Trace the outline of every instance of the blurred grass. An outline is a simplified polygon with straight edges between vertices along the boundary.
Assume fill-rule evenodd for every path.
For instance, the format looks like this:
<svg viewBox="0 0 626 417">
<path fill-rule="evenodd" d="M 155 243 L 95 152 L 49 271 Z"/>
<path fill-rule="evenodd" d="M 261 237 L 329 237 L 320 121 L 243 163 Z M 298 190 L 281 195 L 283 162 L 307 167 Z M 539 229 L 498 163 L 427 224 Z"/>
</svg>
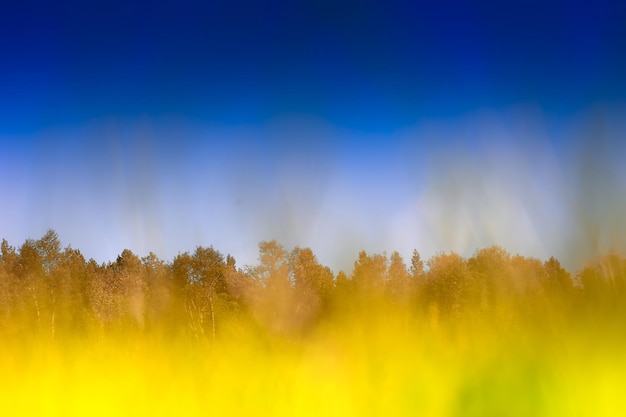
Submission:
<svg viewBox="0 0 626 417">
<path fill-rule="evenodd" d="M 492 318 L 475 316 L 449 318 L 398 310 L 373 309 L 366 313 L 347 315 L 325 321 L 308 334 L 299 336 L 271 335 L 241 325 L 213 341 L 135 333 L 121 335 L 99 334 L 62 339 L 4 340 L 0 348 L 0 415 L 13 416 L 143 415 L 160 416 L 182 415 L 361 416 L 394 415 L 445 416 L 586 416 L 626 415 L 624 336 L 619 324 L 605 326 L 591 320 L 561 324 L 548 314 L 543 325 L 503 325 Z"/>
</svg>

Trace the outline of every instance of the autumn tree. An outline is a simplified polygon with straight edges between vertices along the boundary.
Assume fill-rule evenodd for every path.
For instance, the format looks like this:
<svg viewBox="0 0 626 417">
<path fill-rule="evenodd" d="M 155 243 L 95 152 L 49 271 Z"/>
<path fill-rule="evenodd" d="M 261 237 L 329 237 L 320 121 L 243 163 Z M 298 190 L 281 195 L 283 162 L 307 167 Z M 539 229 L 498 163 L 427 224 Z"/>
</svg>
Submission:
<svg viewBox="0 0 626 417">
<path fill-rule="evenodd" d="M 15 248 L 10 245 L 4 238 L 0 245 L 0 325 L 4 330 L 11 321 L 11 318 L 15 316 L 16 307 L 18 295 L 17 293 L 19 286 L 18 280 L 16 278 L 17 261 L 18 257 Z"/>
<path fill-rule="evenodd" d="M 614 253 L 597 258 L 586 266 L 579 274 L 583 292 L 587 301 L 595 308 L 614 310 L 617 308 L 623 308 L 626 297 L 626 259 L 619 256 Z"/>
<path fill-rule="evenodd" d="M 46 274 L 50 274 L 58 264 L 60 262 L 61 246 L 60 240 L 56 232 L 51 229 L 49 229 L 41 238 L 33 242 L 33 246 L 38 253 L 41 259 L 43 269 Z"/>
<path fill-rule="evenodd" d="M 43 264 L 40 252 L 34 240 L 28 238 L 19 249 L 15 273 L 17 274 L 19 299 L 18 304 L 25 317 L 28 317 L 28 321 L 32 321 L 31 328 L 40 332 L 50 321 L 47 315 L 48 310 L 46 305 L 49 298 L 49 292 L 45 284 Z"/>
<path fill-rule="evenodd" d="M 490 309 L 501 303 L 507 304 L 516 297 L 517 292 L 512 271 L 511 258 L 508 252 L 498 246 L 493 246 L 478 250 L 472 258 L 468 259 L 467 263 L 472 276 L 472 281 L 475 299 L 473 300 L 477 305 L 483 309 Z"/>
<path fill-rule="evenodd" d="M 340 310 L 345 310 L 346 304 L 350 303 L 355 293 L 354 283 L 342 269 L 337 274 L 335 278 L 335 284 L 332 299 L 332 303 L 334 311 Z"/>
<path fill-rule="evenodd" d="M 173 282 L 169 265 L 159 258 L 151 251 L 147 256 L 141 258 L 145 285 L 146 299 L 146 323 L 154 328 L 158 325 L 164 326 L 166 321 L 173 328 L 172 321 L 179 318 L 175 306 L 175 300 L 173 296 Z"/>
<path fill-rule="evenodd" d="M 199 245 L 191 256 L 187 253 L 179 254 L 173 262 L 173 271 L 174 277 L 184 288 L 186 298 L 185 303 L 193 333 L 197 335 L 205 335 L 205 328 L 210 322 L 211 336 L 214 340 L 216 333 L 216 312 L 221 301 L 218 296 L 225 297 L 227 292 L 225 273 L 227 266 L 223 255 L 212 247 L 206 248 Z"/>
<path fill-rule="evenodd" d="M 282 291 L 291 286 L 291 280 L 289 274 L 289 262 L 288 253 L 282 245 L 275 240 L 271 241 L 264 241 L 259 244 L 259 259 L 260 263 L 251 271 L 255 279 L 265 287 L 274 290 Z"/>
<path fill-rule="evenodd" d="M 357 290 L 364 294 L 372 295 L 381 294 L 385 285 L 387 266 L 387 259 L 385 255 L 379 254 L 369 255 L 364 251 L 360 251 L 357 261 L 355 261 L 352 275 L 352 279 Z"/>
<path fill-rule="evenodd" d="M 423 285 L 425 281 L 426 274 L 424 268 L 424 263 L 418 251 L 413 249 L 411 260 L 411 265 L 409 270 L 412 280 L 418 285 Z"/>
<path fill-rule="evenodd" d="M 271 331 L 280 333 L 293 331 L 299 329 L 301 323 L 294 313 L 296 305 L 289 268 L 289 255 L 282 245 L 275 241 L 263 241 L 259 245 L 259 264 L 251 268 L 249 272 L 259 286 L 257 296 L 250 300 L 253 313 L 259 322 Z"/>
<path fill-rule="evenodd" d="M 295 293 L 294 296 L 296 300 L 295 312 L 303 322 L 313 318 L 327 307 L 334 284 L 332 271 L 327 267 L 320 264 L 310 248 L 304 248 L 295 247 L 289 256 L 289 270 Z"/>
<path fill-rule="evenodd" d="M 99 324 L 103 330 L 117 329 L 140 330 L 166 328 L 178 333 L 181 322 L 189 326 L 191 335 L 213 338 L 232 327 L 225 326 L 229 320 L 244 320 L 272 333 L 302 332 L 316 322 L 322 314 L 364 318 L 363 323 L 384 311 L 390 299 L 399 306 L 423 306 L 431 311 L 454 315 L 474 313 L 497 319 L 499 324 L 516 324 L 511 320 L 526 320 L 538 329 L 546 317 L 570 319 L 579 311 L 605 311 L 608 317 L 626 313 L 623 302 L 626 297 L 626 260 L 614 253 L 592 261 L 573 279 L 556 258 L 545 261 L 511 254 L 497 246 L 480 249 L 467 260 L 455 253 L 435 255 L 425 264 L 417 251 L 413 251 L 408 269 L 401 255 L 394 251 L 390 256 L 360 252 L 350 276 L 341 271 L 334 277 L 331 270 L 320 263 L 311 249 L 296 247 L 290 252 L 275 241 L 260 242 L 258 264 L 240 270 L 232 256 L 224 256 L 212 247 L 197 247 L 193 253 L 181 253 L 170 263 L 163 262 L 153 252 L 141 259 L 126 248 L 115 261 L 99 265 L 93 260 L 86 261 L 81 252 L 70 247 L 63 248 L 57 234 L 49 229 L 40 239 L 28 239 L 16 249 L 4 239 L 0 245 L 0 330 L 5 336 L 22 335 L 56 337 L 62 334 L 81 334 Z"/>
<path fill-rule="evenodd" d="M 120 286 L 122 302 L 122 308 L 123 314 L 128 315 L 129 318 L 137 324 L 143 327 L 145 318 L 145 302 L 146 284 L 143 274 L 143 266 L 140 258 L 128 249 L 124 249 L 112 266 L 116 279 Z"/>
<path fill-rule="evenodd" d="M 551 258 L 544 263 L 545 275 L 545 279 L 544 284 L 548 292 L 556 296 L 562 296 L 570 294 L 573 288 L 573 282 L 569 273 L 564 269 L 556 258 L 550 257 Z"/>
<path fill-rule="evenodd" d="M 92 280 L 91 291 L 92 306 L 101 324 L 106 325 L 114 324 L 144 327 L 145 321 L 145 298 L 146 284 L 144 280 L 142 263 L 140 258 L 128 249 L 124 249 L 114 262 L 97 269 L 95 279 Z"/>
<path fill-rule="evenodd" d="M 530 319 L 536 322 L 543 319 L 547 306 L 551 304 L 550 295 L 546 290 L 544 283 L 545 277 L 545 271 L 543 262 L 536 258 L 526 257 L 519 255 L 511 256 L 512 282 L 517 294 L 516 305 L 518 316 L 525 319 Z"/>
<path fill-rule="evenodd" d="M 386 281 L 389 294 L 393 300 L 402 304 L 406 304 L 412 299 L 415 288 L 414 284 L 415 282 L 410 274 L 402 257 L 396 250 L 391 255 L 389 261 L 389 265 L 386 272 Z"/>
<path fill-rule="evenodd" d="M 17 251 L 4 240 L 2 244 L 2 272 L 6 277 L 12 288 L 7 288 L 3 292 L 7 302 L 5 311 L 17 314 L 29 323 L 28 328 L 36 332 L 41 332 L 54 335 L 56 307 L 59 283 L 56 274 L 61 258 L 61 244 L 56 233 L 50 229 L 39 240 L 27 239 Z"/>
<path fill-rule="evenodd" d="M 467 266 L 467 262 L 458 254 L 452 252 L 448 254 L 439 254 L 428 260 L 428 265 L 427 284 L 426 288 L 427 300 L 436 305 L 441 312 L 458 314 L 469 304 L 472 298 L 472 279 L 471 274 Z"/>
<path fill-rule="evenodd" d="M 85 332 L 92 326 L 94 318 L 90 298 L 90 289 L 93 276 L 89 271 L 87 262 L 79 250 L 68 247 L 63 250 L 52 273 L 52 281 L 54 285 L 53 326 L 53 334 L 59 329 L 66 332 Z"/>
<path fill-rule="evenodd" d="M 252 277 L 236 266 L 235 258 L 228 254 L 226 261 L 225 275 L 224 275 L 226 286 L 228 290 L 229 298 L 228 303 L 230 312 L 235 315 L 239 315 L 249 306 L 249 300 L 253 300 L 259 288 L 259 283 Z"/>
</svg>

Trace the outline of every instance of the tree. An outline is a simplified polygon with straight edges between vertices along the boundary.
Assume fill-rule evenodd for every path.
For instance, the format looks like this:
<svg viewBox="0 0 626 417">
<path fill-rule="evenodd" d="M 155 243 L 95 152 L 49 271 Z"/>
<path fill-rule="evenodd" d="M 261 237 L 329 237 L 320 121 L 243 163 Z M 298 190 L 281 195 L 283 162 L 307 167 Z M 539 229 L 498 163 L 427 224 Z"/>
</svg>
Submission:
<svg viewBox="0 0 626 417">
<path fill-rule="evenodd" d="M 497 303 L 503 302 L 507 303 L 513 299 L 516 293 L 515 282 L 513 278 L 511 259 L 510 254 L 500 247 L 495 245 L 488 248 L 484 248 L 477 251 L 473 257 L 469 259 L 467 263 L 473 279 L 475 300 L 482 308 L 491 308 L 495 307 Z"/>
<path fill-rule="evenodd" d="M 86 332 L 91 326 L 95 318 L 93 308 L 91 304 L 90 293 L 95 274 L 89 269 L 89 265 L 80 251 L 67 246 L 61 253 L 57 264 L 50 277 L 51 293 L 53 294 L 52 305 L 51 329 L 53 337 L 58 331 L 67 332 Z"/>
<path fill-rule="evenodd" d="M 413 250 L 412 254 L 411 261 L 410 273 L 411 277 L 416 284 L 423 285 L 425 280 L 424 262 L 423 262 L 419 253 L 417 250 Z"/>
<path fill-rule="evenodd" d="M 335 285 L 332 299 L 334 309 L 344 309 L 345 311 L 345 306 L 350 303 L 351 298 L 354 296 L 355 292 L 354 283 L 342 269 L 337 274 L 335 278 Z"/>
<path fill-rule="evenodd" d="M 296 311 L 303 321 L 307 321 L 317 315 L 321 309 L 326 307 L 333 288 L 333 274 L 330 269 L 320 264 L 310 248 L 303 248 L 295 247 L 289 256 L 289 268 L 291 279 L 294 284 L 295 296 L 297 300 Z"/>
<path fill-rule="evenodd" d="M 381 294 L 386 280 L 387 260 L 385 255 L 376 254 L 372 255 L 368 255 L 365 251 L 361 251 L 357 260 L 354 265 L 354 269 L 352 275 L 352 279 L 358 291 L 371 296 Z"/>
<path fill-rule="evenodd" d="M 235 258 L 230 255 L 227 255 L 225 274 L 224 276 L 227 290 L 229 295 L 228 302 L 229 311 L 237 316 L 249 303 L 249 300 L 253 300 L 259 289 L 259 284 L 250 275 L 245 273 L 242 269 L 237 268 Z"/>
<path fill-rule="evenodd" d="M 548 292 L 555 295 L 565 295 L 571 293 L 573 286 L 573 282 L 569 273 L 563 268 L 558 260 L 552 257 L 544 263 L 544 268 L 546 273 L 545 277 L 545 285 Z"/>
<path fill-rule="evenodd" d="M 61 250 L 61 243 L 56 232 L 51 229 L 49 229 L 39 240 L 35 241 L 33 245 L 41 257 L 43 270 L 46 274 L 50 274 L 52 271 L 58 264 L 60 260 Z"/>
<path fill-rule="evenodd" d="M 124 313 L 128 315 L 135 323 L 143 327 L 145 322 L 145 301 L 146 285 L 143 274 L 143 266 L 140 258 L 128 249 L 124 249 L 112 266 L 115 275 L 120 287 L 123 306 L 122 307 Z"/>
<path fill-rule="evenodd" d="M 152 252 L 141 259 L 143 269 L 144 281 L 146 285 L 146 317 L 149 324 L 164 324 L 164 321 L 172 322 L 172 320 L 180 317 L 174 307 L 173 284 L 170 267 Z"/>
<path fill-rule="evenodd" d="M 603 304 L 607 307 L 613 308 L 617 306 L 622 306 L 626 297 L 626 259 L 619 256 L 613 253 L 599 258 L 590 263 L 580 272 L 580 279 L 586 299 L 597 307 Z"/>
<path fill-rule="evenodd" d="M 264 241 L 259 244 L 259 264 L 250 270 L 251 275 L 259 285 L 261 289 L 255 298 L 251 299 L 252 311 L 257 320 L 271 331 L 280 333 L 289 332 L 299 329 L 300 323 L 297 317 L 293 314 L 296 308 L 296 302 L 289 273 L 289 256 L 284 247 L 275 241 Z"/>
<path fill-rule="evenodd" d="M 216 332 L 216 298 L 218 294 L 224 294 L 227 290 L 225 272 L 227 265 L 222 254 L 211 247 L 198 246 L 191 257 L 188 253 L 180 254 L 175 258 L 173 265 L 174 278 L 179 284 L 184 286 L 186 305 L 186 309 L 190 318 L 190 324 L 194 333 L 204 335 L 205 322 L 209 319 L 211 324 L 211 335 L 215 340 Z"/>
<path fill-rule="evenodd" d="M 387 271 L 387 283 L 390 295 L 396 301 L 403 303 L 407 303 L 413 296 L 414 288 L 412 277 L 407 270 L 406 265 L 401 255 L 396 250 L 391 254 Z"/>
<path fill-rule="evenodd" d="M 271 241 L 264 241 L 259 244 L 259 265 L 253 269 L 253 276 L 264 286 L 271 289 L 282 290 L 291 286 L 291 281 L 289 275 L 288 253 L 276 240 Z"/>
<path fill-rule="evenodd" d="M 43 264 L 40 251 L 38 251 L 34 240 L 28 238 L 19 249 L 17 258 L 16 273 L 19 284 L 18 290 L 19 294 L 19 303 L 21 308 L 25 315 L 29 315 L 30 311 L 34 312 L 34 324 L 33 328 L 37 330 L 41 330 L 45 320 L 45 304 L 49 296 L 49 293 L 45 286 Z"/>
<path fill-rule="evenodd" d="M 114 262 L 97 269 L 96 276 L 92 281 L 91 292 L 92 304 L 98 318 L 102 324 L 108 324 L 116 322 L 120 324 L 125 323 L 137 325 L 143 329 L 145 322 L 145 300 L 146 284 L 144 280 L 143 267 L 140 258 L 128 249 L 124 249 Z"/>
<path fill-rule="evenodd" d="M 442 312 L 459 314 L 469 303 L 471 298 L 472 281 L 471 283 L 471 275 L 468 269 L 466 261 L 456 253 L 452 252 L 448 254 L 439 254 L 428 260 L 428 265 L 429 269 L 427 277 L 427 286 L 426 290 L 429 301 L 435 303 Z"/>
<path fill-rule="evenodd" d="M 4 238 L 0 245 L 0 325 L 5 325 L 9 323 L 14 314 L 16 301 L 16 292 L 18 287 L 18 283 L 14 272 L 17 265 L 17 255 L 14 249 Z"/>
<path fill-rule="evenodd" d="M 550 304 L 550 295 L 546 293 L 544 285 L 545 273 L 543 262 L 538 259 L 525 257 L 520 255 L 516 255 L 511 258 L 512 283 L 517 295 L 516 305 L 518 315 L 522 316 L 526 319 L 531 319 L 535 321 L 542 320 L 545 314 L 546 306 Z"/>
</svg>

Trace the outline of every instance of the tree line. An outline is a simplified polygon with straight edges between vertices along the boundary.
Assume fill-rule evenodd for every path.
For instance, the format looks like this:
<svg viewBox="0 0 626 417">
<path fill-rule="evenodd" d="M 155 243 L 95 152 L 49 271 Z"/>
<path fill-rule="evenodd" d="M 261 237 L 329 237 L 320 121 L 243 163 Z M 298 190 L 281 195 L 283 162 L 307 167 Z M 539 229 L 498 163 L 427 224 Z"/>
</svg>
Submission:
<svg viewBox="0 0 626 417">
<path fill-rule="evenodd" d="M 595 318 L 600 312 L 612 317 L 626 315 L 626 259 L 613 253 L 596 259 L 572 276 L 554 257 L 546 261 L 512 254 L 497 246 L 481 249 L 468 259 L 453 252 L 437 254 L 425 262 L 416 250 L 407 264 L 397 251 L 390 255 L 359 252 L 352 271 L 336 273 L 320 263 L 311 249 L 297 247 L 289 251 L 276 241 L 260 242 L 258 264 L 239 268 L 233 255 L 224 255 L 212 247 L 199 246 L 192 252 L 180 253 L 169 263 L 151 253 L 142 259 L 126 248 L 113 262 L 99 264 L 92 259 L 86 260 L 78 249 L 63 247 L 56 232 L 49 230 L 39 240 L 28 239 L 17 249 L 3 239 L 0 250 L 0 335 L 48 335 L 53 338 L 63 335 L 126 331 L 158 332 L 211 340 L 242 325 L 250 326 L 271 334 L 301 334 L 325 320 L 350 314 L 362 314 L 397 309 L 419 316 L 452 319 L 459 317 L 477 317 L 503 321 L 513 324 L 525 321 L 540 321 L 548 317 L 580 318 L 592 312 Z"/>
</svg>

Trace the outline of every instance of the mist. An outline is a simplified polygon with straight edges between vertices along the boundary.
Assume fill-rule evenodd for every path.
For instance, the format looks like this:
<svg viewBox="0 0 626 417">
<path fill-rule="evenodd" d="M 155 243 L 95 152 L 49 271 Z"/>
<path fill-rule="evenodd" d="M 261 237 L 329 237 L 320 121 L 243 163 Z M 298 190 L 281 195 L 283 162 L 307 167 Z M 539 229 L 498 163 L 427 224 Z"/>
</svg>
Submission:
<svg viewBox="0 0 626 417">
<path fill-rule="evenodd" d="M 85 255 L 102 262 L 114 259 L 125 247 L 143 255 L 151 251 L 166 259 L 198 245 L 213 245 L 235 256 L 241 265 L 255 263 L 259 241 L 276 239 L 288 247 L 311 247 L 323 263 L 336 270 L 349 270 L 357 251 L 380 252 L 398 250 L 406 257 L 416 248 L 426 257 L 442 251 L 454 251 L 468 257 L 478 248 L 496 244 L 514 253 L 543 258 L 557 256 L 569 269 L 577 269 L 595 255 L 625 248 L 626 171 L 621 160 L 625 153 L 624 109 L 606 106 L 559 118 L 559 123 L 538 109 L 521 107 L 499 112 L 483 110 L 453 120 L 431 119 L 412 127 L 386 132 L 363 132 L 337 127 L 324 120 L 300 115 L 287 115 L 270 120 L 261 126 L 214 126 L 173 118 L 164 121 L 105 119 L 70 128 L 50 129 L 5 150 L 2 169 L 3 215 L 3 234 L 15 243 L 54 227 L 64 240 L 84 249 Z"/>
</svg>

